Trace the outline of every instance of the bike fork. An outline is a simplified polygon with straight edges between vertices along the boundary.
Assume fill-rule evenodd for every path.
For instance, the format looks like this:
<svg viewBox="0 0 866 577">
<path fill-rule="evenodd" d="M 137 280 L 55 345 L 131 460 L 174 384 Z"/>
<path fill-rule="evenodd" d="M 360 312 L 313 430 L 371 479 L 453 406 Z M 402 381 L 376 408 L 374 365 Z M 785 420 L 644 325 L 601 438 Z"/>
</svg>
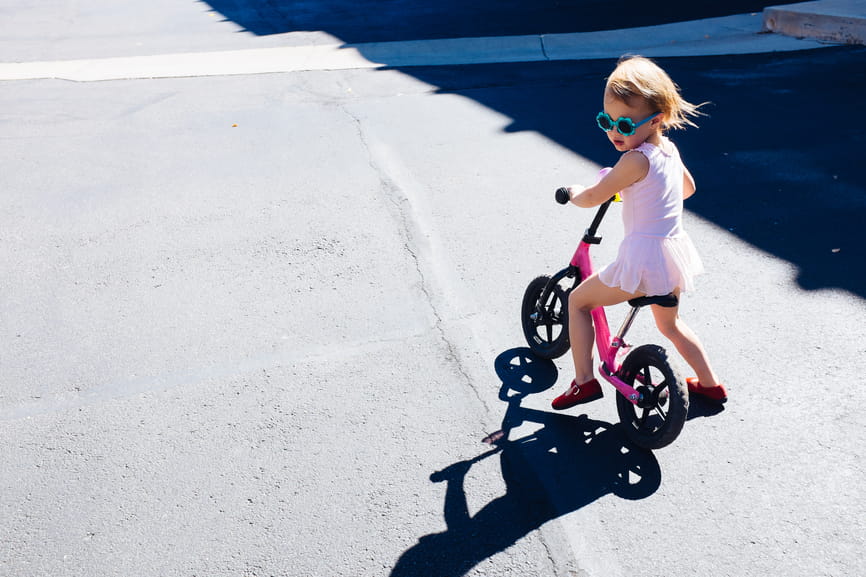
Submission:
<svg viewBox="0 0 866 577">
<path fill-rule="evenodd" d="M 547 303 L 550 296 L 555 290 L 560 281 L 565 278 L 579 278 L 579 271 L 575 266 L 571 265 L 561 270 L 554 275 L 549 280 L 537 302 L 535 312 L 530 315 L 531 321 L 538 322 L 544 317 L 544 303 Z"/>
</svg>

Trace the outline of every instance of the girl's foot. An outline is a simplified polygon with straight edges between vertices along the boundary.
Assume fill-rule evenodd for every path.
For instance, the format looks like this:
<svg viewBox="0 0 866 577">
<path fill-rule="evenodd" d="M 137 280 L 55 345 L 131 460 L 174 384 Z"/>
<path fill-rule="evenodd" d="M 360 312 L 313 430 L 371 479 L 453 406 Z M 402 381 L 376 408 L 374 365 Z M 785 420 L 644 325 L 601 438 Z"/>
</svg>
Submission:
<svg viewBox="0 0 866 577">
<path fill-rule="evenodd" d="M 712 387 L 706 387 L 702 386 L 697 378 L 687 378 L 686 380 L 689 392 L 698 394 L 710 400 L 720 403 L 725 403 L 727 400 L 727 392 L 724 386 L 720 384 L 720 385 Z"/>
<path fill-rule="evenodd" d="M 586 403 L 601 398 L 603 394 L 601 387 L 598 381 L 594 378 L 581 385 L 577 385 L 575 380 L 572 381 L 570 386 L 564 393 L 553 400 L 552 407 L 556 410 L 563 410 L 579 404 Z"/>
</svg>

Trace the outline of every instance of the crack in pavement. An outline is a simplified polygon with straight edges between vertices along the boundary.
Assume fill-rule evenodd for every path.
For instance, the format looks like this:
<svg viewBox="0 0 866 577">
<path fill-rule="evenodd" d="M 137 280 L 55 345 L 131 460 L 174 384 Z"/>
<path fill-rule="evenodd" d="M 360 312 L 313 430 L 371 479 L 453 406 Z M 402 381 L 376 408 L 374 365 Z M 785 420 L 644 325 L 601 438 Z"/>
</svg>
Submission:
<svg viewBox="0 0 866 577">
<path fill-rule="evenodd" d="M 492 410 L 476 386 L 466 361 L 460 353 L 459 347 L 449 335 L 446 326 L 446 318 L 436 301 L 446 304 L 447 299 L 443 285 L 444 280 L 436 274 L 435 257 L 430 246 L 430 240 L 435 234 L 418 218 L 419 212 L 416 208 L 417 199 L 413 200 L 407 191 L 412 187 L 400 186 L 391 175 L 394 171 L 390 171 L 385 168 L 384 153 L 371 140 L 360 117 L 344 105 L 339 105 L 341 110 L 350 118 L 356 128 L 359 140 L 367 155 L 369 165 L 376 175 L 399 224 L 399 233 L 403 238 L 403 246 L 412 260 L 419 279 L 420 289 L 434 319 L 433 328 L 437 332 L 447 351 L 448 357 L 464 381 L 468 385 L 484 408 L 488 419 L 493 415 Z"/>
</svg>

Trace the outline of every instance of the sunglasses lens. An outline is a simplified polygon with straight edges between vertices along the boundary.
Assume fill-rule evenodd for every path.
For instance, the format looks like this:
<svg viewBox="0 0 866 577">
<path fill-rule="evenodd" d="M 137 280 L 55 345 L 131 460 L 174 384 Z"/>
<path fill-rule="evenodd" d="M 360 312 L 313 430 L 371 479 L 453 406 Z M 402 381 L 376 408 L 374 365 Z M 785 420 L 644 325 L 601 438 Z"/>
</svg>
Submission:
<svg viewBox="0 0 866 577">
<path fill-rule="evenodd" d="M 596 118 L 598 125 L 602 130 L 606 131 L 610 131 L 614 127 L 613 123 L 611 119 L 608 115 L 604 113 L 600 113 Z"/>
<path fill-rule="evenodd" d="M 634 134 L 635 130 L 635 126 L 632 120 L 627 118 L 623 118 L 617 121 L 617 129 L 622 135 L 627 136 Z"/>
</svg>

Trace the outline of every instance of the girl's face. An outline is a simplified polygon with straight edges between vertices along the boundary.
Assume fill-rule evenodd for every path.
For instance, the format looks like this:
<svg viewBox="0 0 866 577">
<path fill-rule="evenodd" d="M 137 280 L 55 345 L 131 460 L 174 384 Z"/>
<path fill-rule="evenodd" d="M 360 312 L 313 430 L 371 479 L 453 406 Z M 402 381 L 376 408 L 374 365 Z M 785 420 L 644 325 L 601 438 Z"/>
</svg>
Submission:
<svg viewBox="0 0 866 577">
<path fill-rule="evenodd" d="M 651 117 L 659 111 L 654 109 L 648 102 L 641 99 L 635 99 L 631 105 L 606 93 L 604 99 L 604 110 L 615 125 L 621 117 L 630 118 L 635 125 L 640 124 L 632 135 L 624 135 L 615 127 L 606 132 L 607 137 L 618 151 L 623 152 L 631 150 L 646 142 L 658 145 L 662 118 L 661 114 L 641 124 L 641 122 Z"/>
</svg>

